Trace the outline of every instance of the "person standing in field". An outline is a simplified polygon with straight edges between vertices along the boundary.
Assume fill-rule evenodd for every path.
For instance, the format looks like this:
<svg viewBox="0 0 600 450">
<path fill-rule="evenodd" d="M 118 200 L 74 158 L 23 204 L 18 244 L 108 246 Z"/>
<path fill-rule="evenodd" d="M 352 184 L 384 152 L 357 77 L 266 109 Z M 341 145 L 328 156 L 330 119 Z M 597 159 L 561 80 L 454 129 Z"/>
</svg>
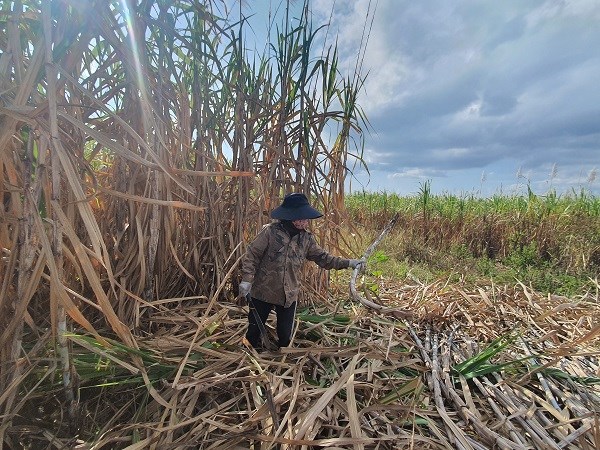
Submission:
<svg viewBox="0 0 600 450">
<path fill-rule="evenodd" d="M 279 347 L 287 347 L 291 340 L 300 284 L 299 280 L 305 260 L 312 261 L 324 269 L 336 269 L 355 268 L 364 263 L 364 260 L 348 259 L 331 255 L 317 244 L 314 235 L 307 230 L 310 220 L 323 216 L 320 212 L 311 207 L 305 194 L 301 193 L 293 193 L 286 195 L 281 205 L 271 212 L 271 217 L 277 221 L 265 226 L 249 245 L 241 263 L 242 280 L 239 285 L 239 297 L 245 298 L 250 293 L 248 326 L 245 338 L 254 349 L 261 350 L 261 329 L 258 320 L 265 324 L 271 311 L 275 310 L 277 320 L 276 327 Z"/>
</svg>

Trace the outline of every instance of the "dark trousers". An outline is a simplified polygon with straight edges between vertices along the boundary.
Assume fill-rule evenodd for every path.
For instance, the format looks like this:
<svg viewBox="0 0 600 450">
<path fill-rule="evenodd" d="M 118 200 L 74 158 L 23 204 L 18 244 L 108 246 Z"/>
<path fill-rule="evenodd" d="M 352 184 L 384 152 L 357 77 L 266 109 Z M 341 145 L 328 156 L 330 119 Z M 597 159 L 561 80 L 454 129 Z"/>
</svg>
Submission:
<svg viewBox="0 0 600 450">
<path fill-rule="evenodd" d="M 256 317 L 252 309 L 254 308 L 261 320 L 262 324 L 266 326 L 268 316 L 273 308 L 275 309 L 277 321 L 276 327 L 278 338 L 278 343 L 279 347 L 286 347 L 290 344 L 293 328 L 296 309 L 296 301 L 290 307 L 286 308 L 280 305 L 275 305 L 253 298 L 249 305 L 248 326 L 246 334 L 246 338 L 254 348 L 261 348 L 261 342 L 260 329 L 256 321 Z"/>
</svg>

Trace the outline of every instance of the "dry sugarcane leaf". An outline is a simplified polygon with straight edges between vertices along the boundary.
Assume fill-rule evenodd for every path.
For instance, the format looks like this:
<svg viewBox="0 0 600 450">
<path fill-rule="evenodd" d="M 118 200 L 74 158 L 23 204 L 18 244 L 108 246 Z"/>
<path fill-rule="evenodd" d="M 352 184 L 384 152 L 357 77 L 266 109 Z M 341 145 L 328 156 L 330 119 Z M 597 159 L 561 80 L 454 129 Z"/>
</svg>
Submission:
<svg viewBox="0 0 600 450">
<path fill-rule="evenodd" d="M 354 387 L 354 373 L 351 373 L 346 385 L 347 405 L 347 410 L 350 429 L 352 437 L 356 439 L 362 439 L 363 435 L 360 422 Z M 364 450 L 364 445 L 360 444 L 356 444 L 355 448 L 357 449 Z"/>
<path fill-rule="evenodd" d="M 66 236 L 70 239 L 72 246 L 84 272 L 93 290 L 99 305 L 112 328 L 119 336 L 123 340 L 124 344 L 133 348 L 138 347 L 129 330 L 119 319 L 113 309 L 108 298 L 101 285 L 101 282 L 88 256 L 88 251 L 79 239 L 71 225 L 71 224 L 57 204 L 54 204 L 55 209 L 54 211 L 63 226 L 63 230 Z M 105 343 L 103 339 L 98 339 Z"/>
<path fill-rule="evenodd" d="M 50 273 L 53 288 L 52 292 L 57 295 L 57 301 L 64 307 L 67 314 L 74 320 L 92 334 L 100 341 L 105 341 L 91 324 L 79 310 L 70 298 L 58 276 L 58 269 L 55 264 L 53 253 L 40 217 L 35 214 L 34 221 L 40 239 L 40 243 L 45 256 L 45 260 Z"/>
<path fill-rule="evenodd" d="M 319 399 L 311 409 L 300 417 L 299 425 L 296 434 L 296 439 L 302 439 L 305 435 L 314 425 L 314 421 L 317 417 L 327 405 L 332 398 L 343 388 L 350 378 L 358 360 L 358 355 L 355 355 L 352 359 L 348 367 L 331 387 L 327 388 L 321 395 Z"/>
<path fill-rule="evenodd" d="M 206 207 L 193 205 L 185 202 L 179 201 L 173 201 L 161 200 L 145 197 L 124 193 L 119 192 L 111 189 L 104 188 L 99 186 L 98 190 L 104 193 L 121 198 L 138 202 L 145 203 L 153 205 L 163 206 L 175 208 L 187 209 L 193 211 L 203 212 L 207 209 Z"/>
</svg>

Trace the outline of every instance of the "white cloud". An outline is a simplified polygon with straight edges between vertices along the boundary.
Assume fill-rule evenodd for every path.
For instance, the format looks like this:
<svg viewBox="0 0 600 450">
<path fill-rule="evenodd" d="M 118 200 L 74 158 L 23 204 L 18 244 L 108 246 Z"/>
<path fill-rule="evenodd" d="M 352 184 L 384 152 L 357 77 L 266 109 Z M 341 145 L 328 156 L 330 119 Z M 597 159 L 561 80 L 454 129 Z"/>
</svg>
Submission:
<svg viewBox="0 0 600 450">
<path fill-rule="evenodd" d="M 411 169 L 407 169 L 397 172 L 392 173 L 388 178 L 412 178 L 416 179 L 425 180 L 434 177 L 446 177 L 448 172 L 441 170 L 430 169 L 414 168 Z"/>
</svg>

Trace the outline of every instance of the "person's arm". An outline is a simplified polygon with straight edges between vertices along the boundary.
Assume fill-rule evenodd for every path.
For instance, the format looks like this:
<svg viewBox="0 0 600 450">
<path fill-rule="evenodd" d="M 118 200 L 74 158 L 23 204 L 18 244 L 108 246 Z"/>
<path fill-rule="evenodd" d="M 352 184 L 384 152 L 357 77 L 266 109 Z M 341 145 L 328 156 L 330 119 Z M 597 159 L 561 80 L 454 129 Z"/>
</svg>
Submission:
<svg viewBox="0 0 600 450">
<path fill-rule="evenodd" d="M 318 245 L 312 233 L 309 237 L 309 245 L 306 257 L 309 260 L 314 262 L 321 267 L 327 269 L 343 269 L 351 267 L 351 260 L 344 258 L 332 255 Z"/>
</svg>

